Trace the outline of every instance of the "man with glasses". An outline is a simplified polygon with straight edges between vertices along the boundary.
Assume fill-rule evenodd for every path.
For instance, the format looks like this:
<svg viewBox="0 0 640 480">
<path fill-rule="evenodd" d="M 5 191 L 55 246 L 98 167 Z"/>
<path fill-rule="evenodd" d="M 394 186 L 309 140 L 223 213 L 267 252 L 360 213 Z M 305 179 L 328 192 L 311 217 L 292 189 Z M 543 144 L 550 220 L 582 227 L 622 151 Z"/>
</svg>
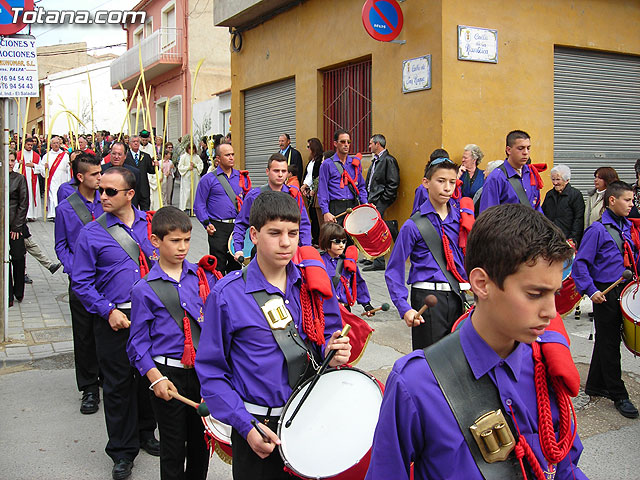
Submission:
<svg viewBox="0 0 640 480">
<path fill-rule="evenodd" d="M 367 194 L 360 159 L 348 155 L 351 142 L 349 133 L 341 128 L 334 133 L 334 146 L 336 153 L 330 158 L 325 160 L 320 167 L 317 197 L 325 222 L 338 222 L 341 226 L 345 220 L 343 215 L 336 220 L 336 216 L 345 212 L 348 208 L 352 208 L 361 203 L 367 203 Z"/>
<path fill-rule="evenodd" d="M 134 282 L 148 273 L 151 259 L 158 258 L 148 237 L 148 226 L 146 214 L 132 206 L 135 186 L 135 178 L 132 172 L 124 168 L 115 166 L 103 172 L 99 188 L 104 214 L 82 228 L 76 244 L 76 251 L 84 253 L 74 256 L 71 278 L 72 289 L 88 312 L 94 315 L 94 329 L 98 362 L 103 376 L 103 398 L 106 424 L 109 439 L 105 450 L 114 462 L 112 477 L 117 480 L 130 476 L 134 458 L 142 448 L 152 455 L 158 456 L 160 452 L 159 442 L 154 437 L 155 424 L 148 391 L 149 381 L 130 365 L 126 352 L 126 346 L 129 335 L 131 300 L 131 293 Z"/>
<path fill-rule="evenodd" d="M 141 208 L 141 203 L 140 199 L 143 194 L 140 190 L 140 170 L 126 162 L 126 147 L 124 143 L 120 142 L 114 142 L 111 147 L 110 158 L 110 162 L 102 165 L 102 172 L 103 174 L 109 169 L 113 167 L 123 167 L 132 172 L 134 175 L 136 181 L 135 194 L 133 198 L 132 205 L 137 208 Z M 150 201 L 147 196 L 146 203 L 147 205 Z"/>
</svg>

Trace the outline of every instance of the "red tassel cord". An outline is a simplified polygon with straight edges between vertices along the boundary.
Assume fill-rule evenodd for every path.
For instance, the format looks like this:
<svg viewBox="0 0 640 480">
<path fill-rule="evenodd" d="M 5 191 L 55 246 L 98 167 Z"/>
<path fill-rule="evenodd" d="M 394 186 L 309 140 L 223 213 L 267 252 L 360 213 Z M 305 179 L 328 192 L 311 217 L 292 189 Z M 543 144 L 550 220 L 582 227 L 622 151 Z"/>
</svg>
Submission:
<svg viewBox="0 0 640 480">
<path fill-rule="evenodd" d="M 149 273 L 149 267 L 147 261 L 147 259 L 142 249 L 138 249 L 140 250 L 139 257 L 140 274 L 141 278 L 142 278 Z"/>
<path fill-rule="evenodd" d="M 340 181 L 340 188 L 344 188 L 347 184 L 351 184 L 356 192 L 359 196 L 359 190 L 355 181 L 354 180 L 344 168 Z"/>
<path fill-rule="evenodd" d="M 444 232 L 444 228 L 442 228 L 442 235 L 443 247 L 448 270 L 452 273 L 458 282 L 463 283 L 468 282 L 461 276 L 456 267 L 455 262 L 453 257 L 453 253 L 451 249 L 450 242 L 447 236 Z"/>
<path fill-rule="evenodd" d="M 349 281 L 343 276 L 340 277 L 340 281 L 344 288 L 348 305 L 351 306 L 355 305 L 357 298 L 357 288 L 356 275 L 352 274 L 351 278 L 351 282 L 352 292 L 350 292 L 349 285 Z"/>
<path fill-rule="evenodd" d="M 302 315 L 302 327 L 304 332 L 311 341 L 321 346 L 325 344 L 324 332 L 325 324 L 322 300 L 318 294 L 312 294 L 306 281 L 306 275 L 302 273 L 303 281 L 301 287 L 300 296 Z"/>
<path fill-rule="evenodd" d="M 192 338 L 190 323 L 186 310 L 183 319 L 183 325 L 185 338 L 183 356 L 182 354 L 181 363 L 187 366 L 194 366 L 196 353 L 193 343 Z"/>
<path fill-rule="evenodd" d="M 243 191 L 243 194 L 246 195 L 251 189 L 252 184 L 251 183 L 251 179 L 250 179 L 248 170 L 239 170 L 240 178 L 239 184 Z"/>
</svg>

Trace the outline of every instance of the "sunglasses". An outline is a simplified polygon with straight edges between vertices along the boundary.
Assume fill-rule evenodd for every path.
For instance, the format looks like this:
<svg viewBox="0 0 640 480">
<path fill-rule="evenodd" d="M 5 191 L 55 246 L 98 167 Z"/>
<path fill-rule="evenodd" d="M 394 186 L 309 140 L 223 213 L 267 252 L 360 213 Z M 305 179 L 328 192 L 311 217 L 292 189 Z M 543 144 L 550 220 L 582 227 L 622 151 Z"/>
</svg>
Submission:
<svg viewBox="0 0 640 480">
<path fill-rule="evenodd" d="M 351 144 L 351 141 L 349 140 L 339 140 L 339 143 L 344 144 Z"/>
<path fill-rule="evenodd" d="M 105 188 L 99 187 L 98 191 L 99 189 L 100 194 L 106 193 L 107 196 L 112 197 L 116 196 L 118 192 L 131 190 L 129 189 L 125 189 Z"/>
<path fill-rule="evenodd" d="M 342 244 L 346 244 L 347 243 L 347 239 L 330 239 L 331 243 L 338 244 L 338 245 Z"/>
</svg>

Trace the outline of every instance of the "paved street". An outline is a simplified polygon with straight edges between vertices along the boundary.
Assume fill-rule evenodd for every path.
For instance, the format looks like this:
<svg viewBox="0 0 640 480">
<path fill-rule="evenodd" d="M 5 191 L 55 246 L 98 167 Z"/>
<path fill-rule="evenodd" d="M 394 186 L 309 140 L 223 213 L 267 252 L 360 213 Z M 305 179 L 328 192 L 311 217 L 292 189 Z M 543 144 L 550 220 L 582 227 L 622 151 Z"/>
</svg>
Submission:
<svg viewBox="0 0 640 480">
<path fill-rule="evenodd" d="M 0 464 L 4 466 L 1 478 L 12 480 L 29 480 L 44 478 L 53 480 L 110 478 L 111 461 L 104 452 L 106 436 L 102 406 L 97 414 L 86 416 L 79 413 L 80 394 L 76 391 L 73 367 L 71 332 L 67 293 L 67 277 L 60 271 L 53 276 L 29 256 L 26 269 L 35 283 L 27 287 L 24 302 L 10 308 L 9 343 L 0 344 L 0 452 Z M 636 452 L 640 439 L 640 420 L 628 420 L 618 414 L 610 401 L 602 399 L 592 401 L 582 393 L 574 402 L 578 410 L 579 429 L 585 448 L 580 465 L 591 479 L 640 479 L 640 458 Z M 376 331 L 358 368 L 372 372 L 378 378 L 385 380 L 395 360 L 410 351 L 410 334 L 393 307 L 389 312 L 377 314 L 371 322 Z M 580 321 L 568 316 L 566 324 L 571 336 L 573 355 L 584 383 L 593 343 L 588 340 L 591 326 L 584 307 Z M 624 376 L 633 401 L 640 405 L 640 359 L 635 359 L 623 346 L 623 364 Z M 158 460 L 141 451 L 135 462 L 132 480 L 159 479 Z M 53 223 L 36 222 L 28 224 L 37 243 L 53 260 Z M 364 274 L 376 306 L 389 300 L 382 271 Z M 205 232 L 195 221 L 190 261 L 194 261 L 207 252 Z M 230 467 L 214 456 L 210 464 L 209 479 L 226 480 L 231 478 Z"/>
</svg>

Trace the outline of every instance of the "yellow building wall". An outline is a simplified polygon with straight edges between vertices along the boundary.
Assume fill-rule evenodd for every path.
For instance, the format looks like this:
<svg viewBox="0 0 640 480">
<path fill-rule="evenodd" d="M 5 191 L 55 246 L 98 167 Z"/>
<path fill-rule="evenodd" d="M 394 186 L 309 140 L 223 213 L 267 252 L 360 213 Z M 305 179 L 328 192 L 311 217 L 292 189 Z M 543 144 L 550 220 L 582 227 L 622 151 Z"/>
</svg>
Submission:
<svg viewBox="0 0 640 480">
<path fill-rule="evenodd" d="M 630 25 L 640 25 L 640 2 L 591 0 L 587 1 L 551 0 L 532 2 L 506 2 L 498 0 L 471 2 L 460 0 L 443 1 L 443 68 L 445 72 L 443 88 L 443 143 L 455 161 L 460 162 L 465 144 L 478 144 L 485 154 L 481 169 L 490 161 L 505 158 L 505 136 L 512 129 L 526 130 L 532 137 L 532 162 L 546 162 L 550 167 L 543 175 L 546 192 L 551 186 L 549 171 L 553 163 L 554 121 L 554 45 L 640 55 L 640 31 Z M 498 63 L 494 64 L 457 60 L 457 25 L 498 29 Z"/>
</svg>

